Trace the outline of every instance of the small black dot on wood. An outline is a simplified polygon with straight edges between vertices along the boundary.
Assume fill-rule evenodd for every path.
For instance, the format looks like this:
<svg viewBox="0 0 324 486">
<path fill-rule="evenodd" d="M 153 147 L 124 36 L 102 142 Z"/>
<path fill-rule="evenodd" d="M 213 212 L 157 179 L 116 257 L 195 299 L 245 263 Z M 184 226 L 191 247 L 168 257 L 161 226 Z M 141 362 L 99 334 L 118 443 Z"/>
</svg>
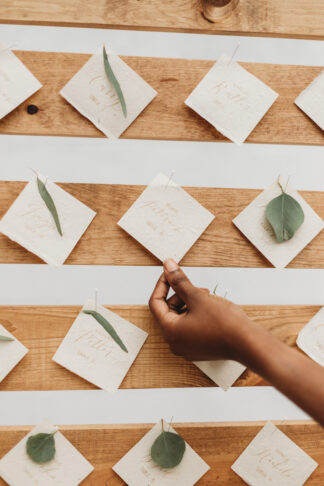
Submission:
<svg viewBox="0 0 324 486">
<path fill-rule="evenodd" d="M 28 114 L 32 115 L 38 112 L 39 109 L 38 108 L 36 105 L 28 105 L 27 110 Z"/>
</svg>

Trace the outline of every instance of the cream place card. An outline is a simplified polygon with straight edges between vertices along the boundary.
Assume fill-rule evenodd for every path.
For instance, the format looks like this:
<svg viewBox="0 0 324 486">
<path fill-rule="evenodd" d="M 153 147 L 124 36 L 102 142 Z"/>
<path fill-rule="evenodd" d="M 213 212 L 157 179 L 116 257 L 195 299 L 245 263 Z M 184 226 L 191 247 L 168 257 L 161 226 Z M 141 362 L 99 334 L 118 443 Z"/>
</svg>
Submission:
<svg viewBox="0 0 324 486">
<path fill-rule="evenodd" d="M 274 232 L 270 224 L 266 218 L 266 208 L 269 202 L 274 198 L 282 194 L 278 181 L 274 182 L 270 187 L 265 190 L 244 209 L 233 221 L 234 224 L 274 266 L 281 269 L 288 265 L 310 242 L 323 229 L 324 225 L 323 221 L 314 211 L 310 206 L 291 185 L 286 178 L 280 177 L 279 181 L 287 194 L 293 197 L 300 205 L 304 213 L 304 222 L 296 232 L 291 239 L 283 242 L 277 242 Z"/>
<path fill-rule="evenodd" d="M 89 59 L 86 63 L 64 87 L 59 93 L 84 116 L 89 119 L 92 123 L 108 137 L 118 138 L 131 124 L 154 98 L 158 94 L 155 90 L 119 57 L 106 47 L 106 50 L 111 68 L 119 84 L 125 100 L 127 116 L 124 116 L 121 104 L 117 95 L 115 88 L 107 76 L 104 65 L 103 56 L 103 48 Z"/>
<path fill-rule="evenodd" d="M 41 88 L 41 84 L 27 68 L 15 55 L 10 49 L 0 42 L 0 119 L 4 117 Z"/>
<path fill-rule="evenodd" d="M 218 60 L 185 101 L 187 105 L 205 119 L 226 137 L 238 144 L 242 144 L 260 121 L 278 97 L 277 93 L 260 80 L 231 59 L 228 55 L 224 54 Z"/>
<path fill-rule="evenodd" d="M 295 104 L 302 110 L 324 131 L 324 69 L 320 75 L 315 78 L 307 88 L 299 95 L 295 101 Z"/>
<path fill-rule="evenodd" d="M 322 308 L 310 321 L 299 333 L 297 339 L 297 343 L 298 347 L 304 351 L 309 357 L 324 367 L 324 308 Z"/>
<path fill-rule="evenodd" d="M 128 485 L 133 486 L 193 486 L 210 468 L 186 442 L 185 452 L 181 462 L 175 468 L 169 469 L 163 469 L 154 462 L 151 457 L 151 448 L 154 442 L 162 431 L 162 425 L 160 421 L 112 468 Z M 177 432 L 164 421 L 164 431 Z"/>
<path fill-rule="evenodd" d="M 206 209 L 180 187 L 163 174 L 159 174 L 149 185 L 135 202 L 119 221 L 118 225 L 128 233 L 160 260 L 163 261 L 168 258 L 173 258 L 176 262 L 180 261 L 214 219 L 214 215 Z"/>
<path fill-rule="evenodd" d="M 56 208 L 61 228 L 62 236 L 59 232 L 52 214 L 40 193 L 36 176 L 28 183 L 9 209 L 0 222 L 0 232 L 29 251 L 35 254 L 47 263 L 57 267 L 62 265 L 69 255 L 90 224 L 96 213 L 74 197 L 49 180 L 39 175 L 39 180 L 43 182 Z"/>
<path fill-rule="evenodd" d="M 195 365 L 212 380 L 226 392 L 230 386 L 231 387 L 246 369 L 246 367 L 238 362 L 231 360 L 216 360 L 214 361 L 202 361 L 194 362 Z"/>
<path fill-rule="evenodd" d="M 146 332 L 102 306 L 96 305 L 94 301 L 88 300 L 79 314 L 53 357 L 54 361 L 102 389 L 112 393 L 117 390 L 137 356 L 148 335 Z M 99 323 L 93 315 L 84 313 L 89 310 L 97 312 L 112 326 L 115 338 Z"/>
<path fill-rule="evenodd" d="M 26 444 L 29 437 L 41 433 L 53 433 L 57 428 L 52 425 L 49 422 L 45 421 L 36 427 L 0 460 L 0 476 L 11 486 L 77 486 L 95 469 L 64 436 L 61 432 L 57 431 L 54 436 L 56 453 L 54 457 L 50 462 L 41 464 L 34 462 L 28 455 L 26 451 Z"/>
<path fill-rule="evenodd" d="M 319 465 L 290 439 L 269 421 L 256 436 L 232 466 L 232 470 L 237 474 L 250 486 L 302 486 Z"/>
<path fill-rule="evenodd" d="M 4 326 L 0 324 L 0 336 L 2 336 L 12 340 L 0 340 L 0 383 L 10 372 L 22 359 L 28 352 L 28 349 L 9 332 Z"/>
</svg>

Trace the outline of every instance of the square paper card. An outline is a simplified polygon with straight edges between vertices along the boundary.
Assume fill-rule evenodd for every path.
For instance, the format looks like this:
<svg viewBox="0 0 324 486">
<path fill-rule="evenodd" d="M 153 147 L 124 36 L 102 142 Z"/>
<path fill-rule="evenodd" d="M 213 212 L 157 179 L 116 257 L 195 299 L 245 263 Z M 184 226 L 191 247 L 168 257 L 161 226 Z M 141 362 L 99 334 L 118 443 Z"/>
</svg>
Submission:
<svg viewBox="0 0 324 486">
<path fill-rule="evenodd" d="M 274 182 L 270 187 L 265 190 L 244 209 L 233 221 L 235 225 L 274 266 L 281 269 L 288 265 L 310 242 L 323 228 L 324 224 L 322 220 L 314 211 L 310 206 L 288 182 L 287 178 L 280 177 L 279 181 Z M 266 208 L 269 202 L 282 194 L 278 182 L 280 182 L 286 193 L 298 201 L 304 212 L 304 221 L 290 240 L 279 242 L 277 241 L 273 230 L 266 218 Z"/>
<path fill-rule="evenodd" d="M 256 436 L 232 466 L 232 470 L 236 473 L 250 486 L 302 486 L 313 472 L 319 465 L 290 439 L 269 421 Z"/>
<path fill-rule="evenodd" d="M 295 101 L 295 104 L 302 110 L 324 131 L 324 69 L 320 75 L 316 77 L 308 87 L 299 95 Z"/>
<path fill-rule="evenodd" d="M 4 117 L 42 87 L 41 83 L 39 82 L 27 68 L 15 55 L 12 51 L 0 42 L 0 119 Z"/>
<path fill-rule="evenodd" d="M 49 463 L 40 464 L 33 461 L 26 453 L 26 442 L 31 435 L 35 435 L 39 433 L 51 433 L 58 429 L 46 421 L 36 427 L 0 460 L 0 476 L 11 486 L 77 486 L 93 471 L 93 467 L 64 436 L 63 434 L 58 431 L 54 434 L 56 452 L 54 457 Z"/>
<path fill-rule="evenodd" d="M 153 444 L 156 439 L 162 432 L 162 425 L 160 421 L 112 468 L 128 485 L 133 486 L 193 486 L 210 468 L 186 442 L 185 452 L 182 460 L 179 465 L 172 469 L 164 469 L 159 466 L 152 460 L 150 452 Z M 164 421 L 164 430 L 175 433 L 177 432 Z"/>
<path fill-rule="evenodd" d="M 148 83 L 115 54 L 106 47 L 106 50 L 111 68 L 121 88 L 125 101 L 127 113 L 125 118 L 120 102 L 113 85 L 108 78 L 104 67 L 103 54 L 103 48 L 89 59 L 86 63 L 64 87 L 59 93 L 84 116 L 89 119 L 92 123 L 108 137 L 119 137 L 139 115 L 149 103 L 153 100 L 157 93 Z"/>
<path fill-rule="evenodd" d="M 217 360 L 213 361 L 202 361 L 194 362 L 195 365 L 212 380 L 226 392 L 230 386 L 231 387 L 240 376 L 245 371 L 246 367 L 240 363 L 232 360 Z"/>
<path fill-rule="evenodd" d="M 21 360 L 28 352 L 28 349 L 9 332 L 8 332 L 4 326 L 0 324 L 0 383 L 10 372 Z M 13 340 L 2 340 L 1 337 L 5 337 Z"/>
<path fill-rule="evenodd" d="M 146 248 L 160 260 L 163 261 L 168 258 L 172 258 L 178 263 L 198 239 L 214 218 L 212 214 L 180 187 L 163 174 L 159 174 L 149 185 L 117 224 Z"/>
<path fill-rule="evenodd" d="M 86 230 L 94 217 L 96 213 L 74 197 L 49 180 L 39 175 L 39 179 L 44 182 L 47 191 L 54 203 L 60 223 L 62 236 L 59 232 L 53 216 L 39 190 L 36 176 L 28 183 L 9 209 L 0 222 L 0 232 L 38 256 L 47 263 L 56 266 L 62 265 Z"/>
<path fill-rule="evenodd" d="M 324 367 L 324 308 L 322 308 L 310 321 L 299 333 L 297 339 L 297 343 L 298 347 L 304 351 L 309 357 Z"/>
<path fill-rule="evenodd" d="M 102 389 L 112 393 L 116 391 L 136 358 L 148 335 L 146 332 L 102 306 L 96 305 L 94 301 L 88 300 L 79 314 L 53 357 L 54 361 Z M 85 314 L 84 310 L 96 311 L 112 326 L 114 334 L 120 344 L 105 329 L 92 314 Z"/>
<path fill-rule="evenodd" d="M 187 105 L 205 119 L 221 133 L 237 144 L 243 143 L 278 97 L 277 93 L 260 80 L 224 54 L 214 65 L 185 101 Z"/>
</svg>

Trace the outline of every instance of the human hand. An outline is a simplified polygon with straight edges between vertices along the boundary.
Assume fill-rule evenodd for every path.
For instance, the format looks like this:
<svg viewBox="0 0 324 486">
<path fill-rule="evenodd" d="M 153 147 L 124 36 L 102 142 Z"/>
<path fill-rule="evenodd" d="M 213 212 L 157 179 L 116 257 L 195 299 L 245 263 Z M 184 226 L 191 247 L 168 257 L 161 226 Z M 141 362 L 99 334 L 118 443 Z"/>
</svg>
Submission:
<svg viewBox="0 0 324 486">
<path fill-rule="evenodd" d="M 160 327 L 165 339 L 173 353 L 192 361 L 203 360 L 230 359 L 240 360 L 240 344 L 245 331 L 254 324 L 239 307 L 227 300 L 209 293 L 208 289 L 201 289 L 194 286 L 173 259 L 169 259 L 164 262 L 164 272 L 157 283 L 150 299 L 149 305 L 155 320 Z M 167 299 L 170 287 L 175 291 L 175 295 Z"/>
</svg>

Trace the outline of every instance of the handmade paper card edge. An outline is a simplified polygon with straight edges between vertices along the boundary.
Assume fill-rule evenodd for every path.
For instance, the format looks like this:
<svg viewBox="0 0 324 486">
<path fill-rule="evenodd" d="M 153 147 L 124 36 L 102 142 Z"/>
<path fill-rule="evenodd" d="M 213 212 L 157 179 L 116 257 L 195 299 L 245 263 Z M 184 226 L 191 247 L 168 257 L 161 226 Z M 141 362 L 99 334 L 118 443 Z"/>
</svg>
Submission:
<svg viewBox="0 0 324 486">
<path fill-rule="evenodd" d="M 236 373 L 237 377 L 232 381 L 230 379 L 231 383 L 227 384 L 224 383 L 225 380 L 220 380 L 216 381 L 212 376 L 212 374 L 205 371 L 200 363 L 205 363 L 202 361 L 203 362 L 198 361 L 194 361 L 193 364 L 198 367 L 202 373 L 203 373 L 218 386 L 223 390 L 225 391 L 225 392 L 229 390 L 235 382 L 239 379 L 242 374 L 246 371 L 247 367 L 238 362 L 234 362 L 237 364 L 241 366 L 241 370 L 239 374 Z M 233 361 L 231 360 L 220 360 L 223 361 Z M 213 363 L 213 360 L 209 362 Z"/>
</svg>

